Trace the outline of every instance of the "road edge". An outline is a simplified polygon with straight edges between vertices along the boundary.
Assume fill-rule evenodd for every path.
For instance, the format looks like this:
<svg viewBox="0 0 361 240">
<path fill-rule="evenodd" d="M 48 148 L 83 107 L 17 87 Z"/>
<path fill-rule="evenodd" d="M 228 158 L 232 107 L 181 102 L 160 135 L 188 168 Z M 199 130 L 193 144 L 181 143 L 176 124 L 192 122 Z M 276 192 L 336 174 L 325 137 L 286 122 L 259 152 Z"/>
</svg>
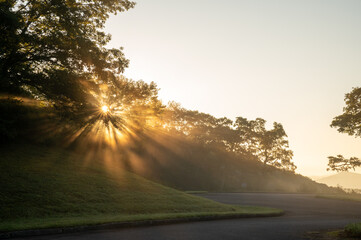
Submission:
<svg viewBox="0 0 361 240">
<path fill-rule="evenodd" d="M 220 220 L 240 218 L 272 217 L 276 217 L 284 215 L 285 213 L 282 209 L 281 212 L 276 213 L 260 214 L 241 214 L 219 215 L 202 216 L 181 218 L 170 219 L 150 220 L 144 220 L 128 222 L 114 222 L 102 224 L 85 225 L 70 227 L 51 228 L 37 229 L 23 230 L 4 232 L 0 233 L 0 239 L 7 239 L 21 237 L 39 236 L 72 233 L 91 231 L 102 230 L 106 230 L 126 228 L 139 227 L 171 224 L 191 222 L 202 221 Z"/>
</svg>

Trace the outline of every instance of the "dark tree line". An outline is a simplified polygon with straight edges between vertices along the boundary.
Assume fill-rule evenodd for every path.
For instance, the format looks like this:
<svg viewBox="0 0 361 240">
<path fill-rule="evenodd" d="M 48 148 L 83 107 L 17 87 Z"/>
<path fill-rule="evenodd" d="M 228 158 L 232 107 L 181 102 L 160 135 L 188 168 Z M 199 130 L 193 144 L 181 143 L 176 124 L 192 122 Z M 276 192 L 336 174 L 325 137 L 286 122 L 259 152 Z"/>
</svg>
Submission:
<svg viewBox="0 0 361 240">
<path fill-rule="evenodd" d="M 165 128 L 169 131 L 176 132 L 185 136 L 198 143 L 206 145 L 213 148 L 217 148 L 225 151 L 244 154 L 252 154 L 265 164 L 290 171 L 294 171 L 296 167 L 292 161 L 293 153 L 289 148 L 286 132 L 281 124 L 275 122 L 272 129 L 268 130 L 265 128 L 266 121 L 260 117 L 252 121 L 242 117 L 237 117 L 235 121 L 225 118 L 217 118 L 211 115 L 195 111 L 187 110 L 172 102 L 168 107 L 163 118 Z"/>
</svg>

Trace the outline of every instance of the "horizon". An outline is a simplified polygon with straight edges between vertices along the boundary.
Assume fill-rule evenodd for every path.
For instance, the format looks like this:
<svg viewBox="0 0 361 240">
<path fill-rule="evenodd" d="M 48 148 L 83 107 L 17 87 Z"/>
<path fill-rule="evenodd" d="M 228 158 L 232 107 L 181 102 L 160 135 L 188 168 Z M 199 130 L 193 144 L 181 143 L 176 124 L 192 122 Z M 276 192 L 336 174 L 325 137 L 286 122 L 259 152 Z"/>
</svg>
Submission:
<svg viewBox="0 0 361 240">
<path fill-rule="evenodd" d="M 150 2 L 139 0 L 135 8 L 110 18 L 105 30 L 113 36 L 109 47 L 124 47 L 124 52 L 131 64 L 125 71 L 124 75 L 135 80 L 154 81 L 160 89 L 159 96 L 165 105 L 168 101 L 177 101 L 185 108 L 211 114 L 217 117 L 227 117 L 234 120 L 238 115 L 250 119 L 260 117 L 266 119 L 269 127 L 275 121 L 283 125 L 288 136 L 290 147 L 294 152 L 294 161 L 297 167 L 296 172 L 308 176 L 331 175 L 337 172 L 327 172 L 327 156 L 341 154 L 346 157 L 361 156 L 361 139 L 338 132 L 329 126 L 334 117 L 341 114 L 344 106 L 344 95 L 360 85 L 361 71 L 359 67 L 361 62 L 361 17 L 358 10 L 361 6 L 361 2 L 355 1 L 340 2 L 336 1 L 279 1 L 275 4 L 267 1 L 227 1 L 227 4 L 216 1 L 154 1 Z M 361 173 L 360 167 L 355 173 Z"/>
</svg>

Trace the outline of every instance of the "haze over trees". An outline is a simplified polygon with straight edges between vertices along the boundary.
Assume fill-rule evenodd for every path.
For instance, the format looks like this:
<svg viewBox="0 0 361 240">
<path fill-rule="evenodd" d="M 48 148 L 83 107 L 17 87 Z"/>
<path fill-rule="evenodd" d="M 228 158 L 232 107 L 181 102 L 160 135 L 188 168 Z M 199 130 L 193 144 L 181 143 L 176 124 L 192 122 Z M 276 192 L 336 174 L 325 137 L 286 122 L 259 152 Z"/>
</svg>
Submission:
<svg viewBox="0 0 361 240">
<path fill-rule="evenodd" d="M 293 153 L 289 148 L 286 132 L 283 128 L 282 124 L 274 122 L 272 130 L 267 130 L 265 126 L 266 120 L 259 118 L 252 120 L 238 116 L 234 122 L 226 117 L 221 118 L 217 118 L 211 115 L 195 111 L 186 110 L 175 103 L 171 103 L 168 107 L 168 114 L 169 118 L 166 122 L 165 126 L 168 131 L 177 132 L 197 142 L 213 148 L 217 148 L 227 152 L 243 154 L 250 154 L 257 157 L 264 164 L 273 166 L 285 170 L 293 171 L 297 168 L 292 161 Z"/>
<path fill-rule="evenodd" d="M 111 146 L 112 151 L 124 151 L 121 142 L 127 142 L 127 146 L 136 151 L 143 148 L 144 140 L 152 136 L 170 135 L 184 139 L 189 143 L 202 149 L 212 149 L 221 153 L 231 154 L 235 158 L 246 158 L 261 162 L 265 165 L 288 171 L 294 172 L 296 167 L 292 161 L 293 153 L 289 146 L 286 133 L 281 123 L 273 123 L 273 128 L 266 130 L 266 120 L 259 118 L 252 120 L 238 116 L 234 122 L 226 117 L 217 118 L 209 114 L 188 110 L 175 103 L 164 106 L 159 98 L 157 85 L 153 82 L 149 83 L 128 79 L 121 74 L 129 62 L 125 57 L 121 49 L 106 49 L 106 45 L 112 37 L 103 31 L 104 25 L 110 14 L 114 14 L 133 8 L 136 3 L 126 0 L 95 1 L 91 0 L 78 1 L 68 0 L 47 0 L 39 1 L 13 0 L 0 2 L 0 28 L 2 32 L 0 39 L 0 91 L 3 96 L 0 106 L 3 114 L 0 120 L 0 134 L 3 139 L 26 139 L 25 135 L 34 142 L 34 131 L 39 141 L 51 138 L 58 143 L 65 142 L 69 145 L 75 142 L 79 144 L 88 141 L 96 142 L 98 147 Z M 33 107 L 25 106 L 22 101 L 26 98 L 37 101 Z M 83 149 L 99 149 L 87 146 Z"/>
<path fill-rule="evenodd" d="M 111 40 L 111 35 L 103 31 L 104 25 L 110 14 L 114 14 L 133 8 L 136 3 L 126 0 L 97 1 L 89 0 L 84 1 L 62 0 L 47 0 L 41 1 L 14 0 L 0 2 L 1 19 L 0 24 L 1 33 L 0 40 L 0 92 L 12 96 L 25 96 L 35 99 L 42 100 L 56 112 L 57 116 L 66 117 L 66 121 L 72 120 L 72 127 L 76 129 L 87 126 L 83 133 L 87 132 L 99 120 L 107 125 L 110 123 L 114 128 L 125 129 L 125 121 L 133 123 L 127 128 L 139 128 L 145 122 L 145 118 L 156 115 L 162 105 L 157 97 L 157 88 L 155 84 L 127 79 L 121 74 L 129 62 L 125 57 L 121 49 L 106 49 L 106 44 Z M 12 109 L 6 108 L 4 114 L 9 118 L 1 122 L 3 130 L 8 128 L 19 119 L 13 119 Z M 104 105 L 110 108 L 113 114 L 100 114 L 99 109 Z M 8 132 L 7 136 L 15 134 Z"/>
<path fill-rule="evenodd" d="M 273 122 L 273 129 L 267 130 L 265 126 L 266 122 L 263 118 L 258 118 L 255 120 L 247 120 L 246 118 L 238 117 L 237 118 L 234 125 L 239 132 L 242 137 L 244 142 L 240 144 L 242 146 L 255 155 L 264 163 L 279 168 L 287 170 L 293 171 L 297 168 L 292 161 L 293 151 L 289 149 L 289 145 L 286 133 L 281 123 Z"/>
<path fill-rule="evenodd" d="M 331 127 L 337 128 L 338 131 L 342 133 L 346 133 L 351 136 L 361 137 L 361 88 L 355 86 L 350 93 L 345 94 L 345 101 L 346 105 L 343 110 L 343 114 L 335 117 L 331 123 Z M 339 171 L 347 171 L 351 169 L 355 170 L 356 168 L 361 166 L 361 160 L 356 157 L 346 158 L 340 154 L 335 157 L 333 156 L 329 156 L 328 170 Z"/>
</svg>

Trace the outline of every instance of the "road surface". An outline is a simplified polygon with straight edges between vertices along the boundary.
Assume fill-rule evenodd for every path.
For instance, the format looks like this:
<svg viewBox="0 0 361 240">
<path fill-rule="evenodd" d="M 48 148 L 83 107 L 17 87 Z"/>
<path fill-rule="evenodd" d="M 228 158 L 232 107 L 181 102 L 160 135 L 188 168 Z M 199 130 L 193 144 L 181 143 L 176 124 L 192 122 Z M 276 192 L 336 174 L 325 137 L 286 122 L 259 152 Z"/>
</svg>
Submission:
<svg viewBox="0 0 361 240">
<path fill-rule="evenodd" d="M 17 238 L 25 240 L 103 240 L 118 240 L 122 239 L 131 240 L 183 240 L 187 239 L 194 240 L 231 240 L 235 239 L 256 240 L 270 239 L 271 240 L 288 240 L 307 239 L 305 233 L 312 231 L 324 230 L 342 228 L 347 224 L 351 222 L 361 221 L 361 202 L 357 202 L 329 199 L 316 198 L 312 195 L 304 194 L 280 194 L 258 193 L 210 193 L 199 195 L 222 203 L 248 205 L 265 206 L 280 208 L 286 211 L 285 215 L 280 217 L 258 218 L 251 218 L 193 222 L 156 226 L 132 228 L 115 230 L 93 231 L 70 234 L 65 234 L 37 237 Z"/>
</svg>

